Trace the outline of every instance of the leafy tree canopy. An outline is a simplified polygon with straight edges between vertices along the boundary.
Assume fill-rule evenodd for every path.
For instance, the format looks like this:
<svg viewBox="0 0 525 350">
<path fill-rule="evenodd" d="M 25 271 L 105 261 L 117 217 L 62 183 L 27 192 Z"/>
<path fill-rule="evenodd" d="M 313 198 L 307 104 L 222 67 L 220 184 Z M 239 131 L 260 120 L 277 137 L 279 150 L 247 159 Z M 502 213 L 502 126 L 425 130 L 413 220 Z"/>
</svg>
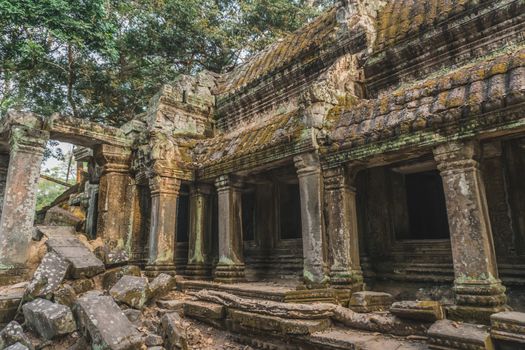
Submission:
<svg viewBox="0 0 525 350">
<path fill-rule="evenodd" d="M 194 73 L 203 69 L 219 72 L 230 70 L 274 40 L 298 28 L 317 14 L 330 0 L 315 1 L 309 0 L 0 0 L 0 114 L 11 108 L 22 108 L 46 115 L 57 111 L 114 125 L 122 124 L 135 114 L 143 111 L 149 98 L 164 84 L 185 73 Z"/>
</svg>

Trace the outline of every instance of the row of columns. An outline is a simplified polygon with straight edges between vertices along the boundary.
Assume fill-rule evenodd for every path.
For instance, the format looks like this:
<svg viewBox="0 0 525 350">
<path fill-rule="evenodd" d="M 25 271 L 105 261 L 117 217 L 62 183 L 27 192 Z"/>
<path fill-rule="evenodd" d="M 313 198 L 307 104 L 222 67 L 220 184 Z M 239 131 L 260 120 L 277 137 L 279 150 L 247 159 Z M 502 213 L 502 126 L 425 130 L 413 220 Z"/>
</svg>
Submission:
<svg viewBox="0 0 525 350">
<path fill-rule="evenodd" d="M 476 141 L 444 143 L 434 149 L 434 156 L 443 180 L 451 237 L 455 276 L 454 287 L 458 306 L 500 309 L 505 303 L 505 289 L 499 279 L 485 192 L 478 161 L 479 145 Z M 359 260 L 356 203 L 355 174 L 360 167 L 354 164 L 322 171 L 317 153 L 308 153 L 294 157 L 300 188 L 305 284 L 312 288 L 325 286 L 330 283 L 333 287 L 358 289 L 362 284 L 362 275 Z M 15 125 L 10 132 L 10 155 L 0 155 L 0 186 L 1 209 L 0 230 L 0 275 L 3 279 L 23 274 L 28 258 L 29 243 L 32 235 L 36 201 L 37 182 L 44 151 L 49 136 L 48 132 Z M 131 151 L 126 148 L 100 144 L 95 151 L 95 157 L 103 169 L 100 181 L 98 233 L 112 249 L 124 248 L 129 224 L 129 213 L 122 208 L 127 201 L 126 190 L 128 185 Z M 219 176 L 215 183 L 218 195 L 219 235 L 219 260 L 216 270 L 216 280 L 224 282 L 232 282 L 244 279 L 244 267 L 242 235 L 241 184 L 233 175 Z M 177 199 L 179 195 L 180 179 L 156 174 L 150 178 L 151 200 L 151 225 L 149 243 L 149 257 L 147 268 L 154 271 L 173 271 L 176 239 Z M 191 191 L 190 245 L 187 274 L 197 278 L 209 275 L 211 269 L 208 255 L 209 247 L 211 206 L 209 198 L 212 190 L 209 185 L 197 185 Z"/>
</svg>

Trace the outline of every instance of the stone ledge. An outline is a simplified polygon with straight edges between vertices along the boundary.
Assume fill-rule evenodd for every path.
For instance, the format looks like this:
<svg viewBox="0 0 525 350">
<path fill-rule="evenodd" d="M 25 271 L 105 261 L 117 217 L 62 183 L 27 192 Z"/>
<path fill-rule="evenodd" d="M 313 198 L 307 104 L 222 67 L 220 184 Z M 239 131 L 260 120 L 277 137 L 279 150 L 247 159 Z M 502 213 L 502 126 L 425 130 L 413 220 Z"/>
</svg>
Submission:
<svg viewBox="0 0 525 350">
<path fill-rule="evenodd" d="M 429 340 L 429 345 L 430 349 L 444 350 L 453 349 L 478 350 L 488 350 L 493 349 L 493 344 L 487 327 L 465 323 L 459 323 L 448 320 L 441 320 L 433 324 L 429 329 L 427 333 Z"/>
<path fill-rule="evenodd" d="M 525 313 L 515 312 L 503 312 L 491 315 L 491 336 L 497 343 L 501 341 L 513 343 L 514 346 L 525 347 Z"/>
</svg>

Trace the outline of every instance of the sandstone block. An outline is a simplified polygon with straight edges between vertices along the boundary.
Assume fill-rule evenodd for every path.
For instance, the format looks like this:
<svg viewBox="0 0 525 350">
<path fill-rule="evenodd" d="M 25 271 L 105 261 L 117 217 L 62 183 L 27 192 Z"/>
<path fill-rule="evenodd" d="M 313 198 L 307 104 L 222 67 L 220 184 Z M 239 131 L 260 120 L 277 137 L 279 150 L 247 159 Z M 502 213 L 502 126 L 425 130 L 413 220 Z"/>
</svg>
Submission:
<svg viewBox="0 0 525 350">
<path fill-rule="evenodd" d="M 33 276 L 25 292 L 27 298 L 31 300 L 40 297 L 49 297 L 59 286 L 67 276 L 70 266 L 69 262 L 59 255 L 53 252 L 47 252 L 45 255 Z"/>
<path fill-rule="evenodd" d="M 480 350 L 493 349 L 493 344 L 487 327 L 483 326 L 465 323 L 459 323 L 448 320 L 441 320 L 434 323 L 427 332 L 429 345 L 430 349 L 448 350 L 449 349 L 465 349 Z"/>
<path fill-rule="evenodd" d="M 140 310 L 132 309 L 126 309 L 128 310 L 123 310 L 124 315 L 128 318 L 128 320 L 134 324 L 135 325 L 140 325 L 141 321 L 141 312 Z"/>
<path fill-rule="evenodd" d="M 82 221 L 82 219 L 76 216 L 72 213 L 60 207 L 56 206 L 48 210 L 45 215 L 44 222 L 46 225 L 63 226 L 71 226 L 76 227 L 80 225 Z"/>
<path fill-rule="evenodd" d="M 390 309 L 391 313 L 401 318 L 423 321 L 432 322 L 443 319 L 444 317 L 444 313 L 440 303 L 436 301 L 402 301 L 393 303 Z"/>
<path fill-rule="evenodd" d="M 125 250 L 121 249 L 111 249 L 105 245 L 101 245 L 94 250 L 94 254 L 107 265 L 113 265 L 125 263 L 129 261 L 129 254 Z"/>
<path fill-rule="evenodd" d="M 21 325 L 15 321 L 11 321 L 0 333 L 0 349 L 18 343 L 24 345 L 28 348 L 32 350 L 33 348 L 32 344 L 30 340 L 25 333 Z"/>
<path fill-rule="evenodd" d="M 353 293 L 349 303 L 349 308 L 354 311 L 364 313 L 388 310 L 393 303 L 393 299 L 391 295 L 387 293 L 380 292 L 366 291 L 359 292 Z"/>
<path fill-rule="evenodd" d="M 92 279 L 83 278 L 81 279 L 77 279 L 69 282 L 69 283 L 74 290 L 76 294 L 80 295 L 95 288 L 95 285 Z"/>
<path fill-rule="evenodd" d="M 105 271 L 104 273 L 100 275 L 102 286 L 104 289 L 109 290 L 125 275 L 141 277 L 141 271 L 139 267 L 134 265 L 128 265 L 120 267 L 112 268 Z"/>
<path fill-rule="evenodd" d="M 46 243 L 49 249 L 60 256 L 71 264 L 71 269 L 70 274 L 73 278 L 77 279 L 94 276 L 104 271 L 105 269 L 104 263 L 97 258 L 79 239 L 72 235 L 68 235 L 66 236 L 51 236 Z"/>
<path fill-rule="evenodd" d="M 35 227 L 35 231 L 34 238 L 39 241 L 44 236 L 48 238 L 59 236 L 73 236 L 77 233 L 74 226 L 44 226 L 40 225 Z"/>
<path fill-rule="evenodd" d="M 151 294 L 150 298 L 157 298 L 162 296 L 168 293 L 174 288 L 176 283 L 176 279 L 172 276 L 165 273 L 160 273 L 157 277 L 153 279 L 149 286 Z"/>
<path fill-rule="evenodd" d="M 163 339 L 162 337 L 155 334 L 148 334 L 145 339 L 145 345 L 149 347 L 155 346 L 159 346 L 163 345 Z"/>
<path fill-rule="evenodd" d="M 43 338 L 49 340 L 59 336 L 71 333 L 77 329 L 72 313 L 69 307 L 43 299 L 37 299 L 24 305 L 23 310 L 25 320 L 29 327 L 38 333 Z"/>
<path fill-rule="evenodd" d="M 187 340 L 186 335 L 186 330 L 179 315 L 176 313 L 166 313 L 161 320 L 161 335 L 163 338 L 165 347 L 168 349 L 176 349 L 187 350 L 188 348 Z"/>
<path fill-rule="evenodd" d="M 55 290 L 54 295 L 54 302 L 64 305 L 68 307 L 72 307 L 72 306 L 76 300 L 76 295 L 75 291 L 73 287 L 67 284 L 63 284 Z"/>
<path fill-rule="evenodd" d="M 125 275 L 110 289 L 110 295 L 117 301 L 137 309 L 141 309 L 147 301 L 149 297 L 149 287 L 147 278 L 143 277 L 129 276 Z"/>
<path fill-rule="evenodd" d="M 184 315 L 211 324 L 215 326 L 221 323 L 221 322 L 225 317 L 225 307 L 222 305 L 210 303 L 199 301 L 188 301 L 190 300 L 184 302 Z"/>
<path fill-rule="evenodd" d="M 180 314 L 184 313 L 184 307 L 185 301 L 183 300 L 157 300 L 156 303 L 158 307 L 167 310 L 174 311 Z"/>
<path fill-rule="evenodd" d="M 93 291 L 86 293 L 78 299 L 73 308 L 74 314 L 81 332 L 90 342 L 93 348 L 104 350 L 140 350 L 143 344 L 141 335 L 120 309 L 111 297 L 105 296 L 98 292 Z"/>
<path fill-rule="evenodd" d="M 0 324 L 5 324 L 11 321 L 15 317 L 17 309 L 26 289 L 27 283 L 21 283 L 3 288 L 0 289 Z"/>
<path fill-rule="evenodd" d="M 3 350 L 28 350 L 30 349 L 26 346 L 18 342 L 14 344 L 10 346 L 9 346 Z"/>
<path fill-rule="evenodd" d="M 491 335 L 500 349 L 525 348 L 525 313 L 517 312 L 502 312 L 491 315 Z"/>
</svg>

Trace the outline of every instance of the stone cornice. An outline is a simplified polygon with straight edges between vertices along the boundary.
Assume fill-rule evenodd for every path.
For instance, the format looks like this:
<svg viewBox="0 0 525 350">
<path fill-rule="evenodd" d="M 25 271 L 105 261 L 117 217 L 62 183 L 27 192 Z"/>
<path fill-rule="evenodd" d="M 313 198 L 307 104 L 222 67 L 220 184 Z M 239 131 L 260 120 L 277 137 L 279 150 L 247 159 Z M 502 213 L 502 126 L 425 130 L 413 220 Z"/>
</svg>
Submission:
<svg viewBox="0 0 525 350">
<path fill-rule="evenodd" d="M 49 133 L 45 131 L 31 128 L 21 125 L 16 125 L 11 127 L 9 137 L 10 148 L 11 152 L 20 152 L 40 154 L 44 152 L 46 146 L 49 139 Z"/>
</svg>

